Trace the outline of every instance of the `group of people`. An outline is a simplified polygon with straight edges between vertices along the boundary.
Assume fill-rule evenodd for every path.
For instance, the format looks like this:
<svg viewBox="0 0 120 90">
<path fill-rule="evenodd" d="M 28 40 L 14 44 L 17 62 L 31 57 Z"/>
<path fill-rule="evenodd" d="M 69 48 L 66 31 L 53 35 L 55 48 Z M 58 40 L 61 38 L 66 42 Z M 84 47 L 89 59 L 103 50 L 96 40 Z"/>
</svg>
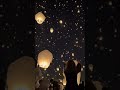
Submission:
<svg viewBox="0 0 120 90">
<path fill-rule="evenodd" d="M 40 85 L 40 87 L 35 89 L 38 90 L 112 90 L 114 89 L 109 89 L 109 88 L 105 86 L 105 87 L 101 85 L 100 87 L 100 83 L 98 83 L 99 81 L 95 81 L 91 79 L 94 77 L 90 76 L 93 74 L 89 73 L 91 74 L 87 77 L 89 78 L 86 78 L 85 82 L 83 81 L 79 81 L 81 82 L 78 86 L 77 79 L 78 76 L 77 76 L 80 71 L 81 73 L 81 70 L 82 66 L 80 62 L 79 61 L 76 67 L 74 60 L 73 62 L 73 60 L 69 60 L 65 65 L 64 73 L 66 78 L 66 85 L 64 85 L 62 84 L 64 83 L 60 83 L 63 85 L 63 86 L 62 89 L 59 82 L 55 81 L 52 79 L 51 79 L 49 83 L 50 83 L 49 86 L 46 87 L 48 88 L 40 89 L 42 86 L 42 80 L 39 81 Z M 97 84 L 95 83 L 97 82 Z"/>
<path fill-rule="evenodd" d="M 77 67 L 75 64 L 73 60 L 69 60 L 67 63 L 67 65 L 64 72 L 66 77 L 67 82 L 65 88 L 65 90 L 79 90 L 84 87 L 84 84 L 80 84 L 78 87 L 77 80 L 77 75 L 80 71 L 81 73 L 81 64 L 79 63 L 78 62 Z"/>
<path fill-rule="evenodd" d="M 69 60 L 65 66 L 66 66 L 65 70 L 64 71 L 66 78 L 67 83 L 66 84 L 64 88 L 62 89 L 60 88 L 60 84 L 56 81 L 55 82 L 52 78 L 50 81 L 49 90 L 80 90 L 84 90 L 84 84 L 83 80 L 82 83 L 78 85 L 77 82 L 77 75 L 80 71 L 81 73 L 81 64 L 80 63 L 76 64 L 78 65 L 76 66 L 74 61 L 73 60 Z M 40 80 L 39 83 L 42 83 Z M 37 90 L 41 90 L 43 89 L 39 89 Z M 40 85 L 41 87 L 43 86 L 41 85 Z M 48 90 L 47 88 L 46 90 Z"/>
</svg>

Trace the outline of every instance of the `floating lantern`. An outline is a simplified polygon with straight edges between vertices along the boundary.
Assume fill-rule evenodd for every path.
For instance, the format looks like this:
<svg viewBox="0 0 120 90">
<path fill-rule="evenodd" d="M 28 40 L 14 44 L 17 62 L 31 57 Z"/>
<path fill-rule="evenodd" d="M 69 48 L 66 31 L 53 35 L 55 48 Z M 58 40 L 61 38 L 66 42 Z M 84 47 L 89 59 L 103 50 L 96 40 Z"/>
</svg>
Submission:
<svg viewBox="0 0 120 90">
<path fill-rule="evenodd" d="M 38 12 L 35 16 L 35 20 L 36 20 L 38 24 L 42 24 L 45 20 L 46 19 L 45 15 L 41 12 Z"/>
<path fill-rule="evenodd" d="M 25 56 L 17 60 L 11 64 L 9 65 L 7 75 L 7 82 L 8 90 L 35 90 L 35 77 L 34 73 L 35 65 L 34 59 L 33 59 L 30 57 Z"/>
<path fill-rule="evenodd" d="M 52 61 L 53 57 L 52 53 L 51 52 L 47 50 L 45 50 L 41 51 L 38 55 L 38 59 L 37 63 L 39 67 L 46 69 L 47 69 Z"/>
<path fill-rule="evenodd" d="M 54 31 L 54 29 L 52 28 L 50 28 L 50 32 L 53 33 Z"/>
</svg>

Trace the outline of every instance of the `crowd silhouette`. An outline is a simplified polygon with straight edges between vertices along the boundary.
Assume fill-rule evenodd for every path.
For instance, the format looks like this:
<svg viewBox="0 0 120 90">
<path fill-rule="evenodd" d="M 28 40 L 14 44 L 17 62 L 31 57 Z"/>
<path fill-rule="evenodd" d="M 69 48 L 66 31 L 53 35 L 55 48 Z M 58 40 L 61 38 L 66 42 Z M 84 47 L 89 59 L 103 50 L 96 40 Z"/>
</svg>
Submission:
<svg viewBox="0 0 120 90">
<path fill-rule="evenodd" d="M 67 81 L 65 87 L 63 84 L 63 88 L 61 88 L 60 83 L 56 81 L 53 79 L 50 80 L 50 82 L 49 86 L 43 89 L 40 89 L 41 86 L 42 88 L 42 83 L 41 85 L 42 80 L 41 79 L 39 83 L 41 84 L 39 88 L 35 89 L 38 90 L 111 90 L 109 88 L 105 87 L 101 88 L 103 89 L 98 89 L 98 86 L 97 88 L 93 82 L 93 78 L 92 80 L 93 77 L 91 71 L 89 71 L 89 75 L 88 76 L 90 77 L 86 78 L 85 82 L 80 80 L 81 83 L 78 85 L 77 82 L 77 75 L 80 71 L 81 73 L 81 70 L 82 66 L 80 62 L 79 61 L 76 67 L 74 60 L 73 62 L 73 60 L 69 60 L 65 66 L 64 73 L 65 73 L 66 81 Z"/>
<path fill-rule="evenodd" d="M 103 85 L 102 89 L 100 89 L 96 86 L 95 81 L 93 78 L 94 77 L 93 75 L 94 73 L 92 71 L 86 70 L 88 76 L 86 77 L 85 82 L 81 80 L 80 79 L 80 83 L 78 86 L 77 79 L 77 75 L 79 72 L 83 72 L 81 70 L 82 66 L 80 62 L 79 61 L 76 67 L 74 60 L 73 62 L 73 60 L 69 60 L 65 66 L 64 71 L 64 72 L 66 79 L 67 83 L 66 81 L 66 85 L 63 85 L 62 81 L 61 83 L 57 81 L 56 81 L 53 79 L 48 80 L 47 78 L 43 78 L 41 79 L 37 82 L 35 82 L 39 85 L 36 85 L 35 90 L 120 90 L 119 83 L 120 85 L 120 78 L 118 77 L 114 78 L 110 83 L 109 85 L 111 86 L 107 86 Z M 6 89 L 7 90 L 8 90 L 7 87 L 6 87 L 8 85 L 5 85 L 5 79 L 4 81 L 1 77 L 0 80 L 0 90 L 4 90 L 5 88 L 3 87 L 4 85 L 6 88 Z"/>
</svg>

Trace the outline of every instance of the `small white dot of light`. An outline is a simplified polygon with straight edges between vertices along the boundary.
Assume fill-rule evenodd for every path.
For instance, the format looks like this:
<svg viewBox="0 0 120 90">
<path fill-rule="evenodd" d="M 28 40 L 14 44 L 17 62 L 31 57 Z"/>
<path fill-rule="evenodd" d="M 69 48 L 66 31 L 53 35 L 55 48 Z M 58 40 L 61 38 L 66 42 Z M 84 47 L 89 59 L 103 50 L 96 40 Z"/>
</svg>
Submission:
<svg viewBox="0 0 120 90">
<path fill-rule="evenodd" d="M 117 32 L 117 30 L 116 28 L 114 32 Z"/>
<path fill-rule="evenodd" d="M 54 31 L 54 29 L 52 28 L 50 28 L 50 33 L 53 33 Z"/>
<path fill-rule="evenodd" d="M 109 4 L 111 7 L 112 5 L 112 1 L 109 1 L 108 5 Z"/>
<path fill-rule="evenodd" d="M 48 73 L 47 76 L 50 76 Z"/>
<path fill-rule="evenodd" d="M 83 38 L 82 40 L 84 41 L 86 39 Z"/>
<path fill-rule="evenodd" d="M 112 50 L 113 49 L 109 49 L 110 53 Z"/>
<path fill-rule="evenodd" d="M 60 76 L 61 76 L 60 72 L 59 75 Z"/>
<path fill-rule="evenodd" d="M 61 20 L 58 22 L 61 24 L 64 22 Z"/>
<path fill-rule="evenodd" d="M 76 44 L 78 44 L 78 41 L 76 41 Z"/>
<path fill-rule="evenodd" d="M 72 56 L 74 56 L 74 53 L 72 53 Z"/>
<path fill-rule="evenodd" d="M 68 3 L 68 1 L 65 2 Z"/>
<path fill-rule="evenodd" d="M 59 68 L 56 68 L 57 71 L 59 71 Z"/>
<path fill-rule="evenodd" d="M 79 8 L 79 5 L 77 5 L 77 8 Z"/>
<path fill-rule="evenodd" d="M 83 71 L 83 68 L 81 68 L 81 71 Z"/>
<path fill-rule="evenodd" d="M 80 13 L 80 10 L 78 10 L 77 13 Z"/>
<path fill-rule="evenodd" d="M 46 11 L 43 12 L 46 13 Z"/>
<path fill-rule="evenodd" d="M 82 26 L 79 27 L 82 28 Z"/>
</svg>

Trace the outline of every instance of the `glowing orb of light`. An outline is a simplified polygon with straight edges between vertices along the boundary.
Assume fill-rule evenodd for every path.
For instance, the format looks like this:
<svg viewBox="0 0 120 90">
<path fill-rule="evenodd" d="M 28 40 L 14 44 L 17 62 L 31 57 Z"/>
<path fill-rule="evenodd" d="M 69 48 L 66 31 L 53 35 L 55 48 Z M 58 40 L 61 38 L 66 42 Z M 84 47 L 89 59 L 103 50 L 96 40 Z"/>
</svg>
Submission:
<svg viewBox="0 0 120 90">
<path fill-rule="evenodd" d="M 45 50 L 41 51 L 38 55 L 38 59 L 37 62 L 39 67 L 46 69 L 47 69 L 52 61 L 53 57 L 52 53 L 51 52 L 47 50 Z"/>
<path fill-rule="evenodd" d="M 46 19 L 45 15 L 41 12 L 38 12 L 35 16 L 35 20 L 36 20 L 38 24 L 42 24 L 45 20 Z"/>
<path fill-rule="evenodd" d="M 52 28 L 50 28 L 50 32 L 53 33 L 54 31 L 54 29 Z"/>
</svg>

